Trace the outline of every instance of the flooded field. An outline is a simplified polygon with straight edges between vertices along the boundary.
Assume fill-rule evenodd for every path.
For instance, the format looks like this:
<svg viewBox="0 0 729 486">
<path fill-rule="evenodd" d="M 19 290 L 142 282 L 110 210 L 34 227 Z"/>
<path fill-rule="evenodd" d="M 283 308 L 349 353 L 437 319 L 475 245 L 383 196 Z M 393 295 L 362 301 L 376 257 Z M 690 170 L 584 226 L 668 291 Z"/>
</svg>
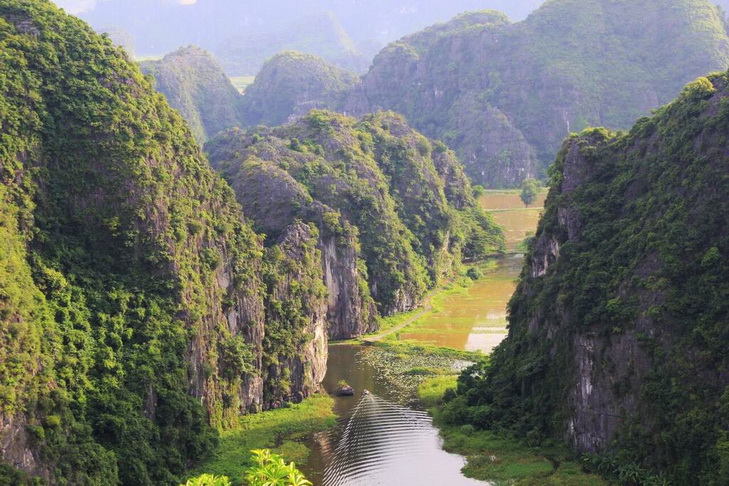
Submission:
<svg viewBox="0 0 729 486">
<path fill-rule="evenodd" d="M 438 311 L 425 316 L 409 327 L 407 331 L 400 334 L 400 339 L 462 350 L 489 352 L 505 338 L 507 332 L 506 307 L 514 291 L 523 263 L 523 255 L 516 253 L 517 246 L 530 234 L 536 230 L 546 192 L 541 193 L 534 206 L 525 209 L 517 191 L 491 191 L 480 198 L 481 205 L 493 214 L 494 218 L 504 229 L 506 235 L 508 255 L 498 260 L 495 268 L 469 288 L 462 291 L 443 296 L 435 306 Z"/>
</svg>

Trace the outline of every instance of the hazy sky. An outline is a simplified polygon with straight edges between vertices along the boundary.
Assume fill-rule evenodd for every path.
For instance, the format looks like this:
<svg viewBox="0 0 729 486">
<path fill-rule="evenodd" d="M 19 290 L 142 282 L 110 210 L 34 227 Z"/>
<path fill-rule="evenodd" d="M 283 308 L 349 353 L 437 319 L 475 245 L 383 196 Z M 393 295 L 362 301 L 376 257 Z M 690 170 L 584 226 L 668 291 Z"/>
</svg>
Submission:
<svg viewBox="0 0 729 486">
<path fill-rule="evenodd" d="M 76 14 L 86 11 L 92 8 L 97 2 L 97 0 L 54 0 L 56 4 L 63 8 L 71 13 Z M 172 3 L 187 4 L 194 4 L 198 0 L 168 0 Z"/>
</svg>

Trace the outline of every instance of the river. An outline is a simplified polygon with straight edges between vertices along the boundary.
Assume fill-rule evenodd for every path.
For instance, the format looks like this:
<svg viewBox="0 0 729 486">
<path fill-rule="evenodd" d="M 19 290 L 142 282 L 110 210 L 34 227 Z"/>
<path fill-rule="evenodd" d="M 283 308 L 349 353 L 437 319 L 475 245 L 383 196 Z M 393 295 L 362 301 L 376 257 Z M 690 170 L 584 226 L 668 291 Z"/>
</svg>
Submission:
<svg viewBox="0 0 729 486">
<path fill-rule="evenodd" d="M 487 484 L 464 477 L 459 471 L 466 462 L 463 457 L 445 452 L 441 447 L 442 442 L 427 413 L 406 397 L 381 375 L 366 354 L 374 351 L 369 346 L 331 345 L 329 351 L 328 371 L 323 386 L 329 393 L 333 393 L 342 379 L 358 390 L 357 396 L 335 398 L 335 412 L 339 415 L 340 426 L 333 431 L 318 435 L 310 441 L 313 456 L 304 470 L 315 485 L 336 486 L 382 485 L 457 486 L 482 485 Z M 521 271 L 523 256 L 515 252 L 518 244 L 536 227 L 541 207 L 525 208 L 516 192 L 494 192 L 482 196 L 480 202 L 505 229 L 509 253 L 497 261 L 496 267 L 464 292 L 447 295 L 440 305 L 440 311 L 426 316 L 400 334 L 399 339 L 463 350 L 489 352 L 506 336 L 506 305 L 514 291 L 516 279 Z M 366 389 L 371 392 L 368 396 L 359 393 Z M 538 201 L 539 207 L 543 202 L 543 196 Z"/>
</svg>

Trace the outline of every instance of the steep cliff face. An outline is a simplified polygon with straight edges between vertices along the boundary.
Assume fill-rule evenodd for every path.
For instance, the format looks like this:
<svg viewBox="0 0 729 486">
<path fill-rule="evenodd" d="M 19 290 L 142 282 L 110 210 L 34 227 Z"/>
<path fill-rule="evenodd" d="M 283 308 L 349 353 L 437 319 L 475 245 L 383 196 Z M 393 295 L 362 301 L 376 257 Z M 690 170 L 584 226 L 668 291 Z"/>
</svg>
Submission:
<svg viewBox="0 0 729 486">
<path fill-rule="evenodd" d="M 301 398 L 317 388 L 326 358 L 322 292 L 297 289 L 293 283 L 320 269 L 304 231 L 287 235 L 279 244 L 288 264 L 274 265 L 262 240 L 244 220 L 232 190 L 211 170 L 183 121 L 155 92 L 125 52 L 46 1 L 10 0 L 0 3 L 0 216 L 0 452 L 2 463 L 27 471 L 49 484 L 176 484 L 179 473 L 215 445 L 216 430 L 235 422 L 241 413 L 268 407 L 281 400 Z M 297 312 L 279 313 L 277 303 L 283 301 Z M 272 270 L 286 284 L 270 285 Z M 7 479 L 8 468 L 0 466 L 0 483 Z M 275 319 L 275 326 L 267 330 L 266 321 Z"/>
<path fill-rule="evenodd" d="M 267 60 L 256 76 L 255 81 L 247 90 L 242 103 L 245 123 L 248 126 L 264 125 L 275 126 L 304 115 L 312 109 L 323 108 L 333 108 L 341 104 L 344 94 L 359 82 L 359 77 L 349 71 L 337 67 L 316 56 L 289 51 L 278 54 Z"/>
<path fill-rule="evenodd" d="M 321 254 L 322 277 L 327 289 L 328 299 L 327 310 L 330 339 L 346 339 L 356 337 L 375 329 L 377 312 L 367 287 L 367 273 L 363 266 L 359 238 L 356 230 L 333 209 L 313 199 L 306 187 L 297 181 L 287 172 L 274 163 L 253 158 L 235 168 L 226 162 L 221 163 L 220 168 L 236 192 L 245 212 L 253 221 L 256 229 L 267 236 L 268 244 L 273 244 L 299 220 L 310 222 L 318 228 L 318 248 Z M 217 139 L 211 152 L 214 161 L 232 154 L 221 155 L 222 148 Z"/>
<path fill-rule="evenodd" d="M 166 55 L 162 60 L 141 62 L 140 66 L 143 72 L 155 77 L 155 88 L 164 95 L 171 106 L 179 111 L 190 127 L 199 143 L 203 143 L 223 130 L 244 124 L 242 106 L 243 98 L 233 86 L 222 68 L 211 54 L 199 47 L 189 46 Z"/>
<path fill-rule="evenodd" d="M 729 122 L 729 76 L 723 73 L 692 82 L 675 102 L 661 109 L 653 118 L 640 120 L 629 133 L 619 134 L 596 128 L 567 140 L 552 172 L 552 189 L 516 293 L 510 304 L 510 335 L 494 354 L 491 367 L 482 375 L 464 376 L 454 408 L 465 403 L 465 417 L 483 427 L 507 426 L 536 441 L 546 436 L 563 438 L 580 451 L 609 454 L 619 462 L 633 462 L 649 470 L 663 473 L 676 484 L 724 484 L 729 478 L 726 453 L 729 424 L 729 382 L 727 350 L 729 219 L 729 163 L 725 135 Z"/>
<path fill-rule="evenodd" d="M 326 372 L 327 362 L 327 293 L 322 281 L 321 253 L 316 247 L 319 240 L 316 229 L 299 222 L 288 226 L 275 245 L 267 250 L 265 280 L 267 288 L 264 348 L 266 358 L 264 362 L 265 375 L 264 401 L 268 408 L 277 408 L 285 400 L 299 403 L 313 392 L 318 390 Z"/>
<path fill-rule="evenodd" d="M 235 189 L 239 201 L 261 231 L 274 238 L 297 218 L 317 224 L 321 230 L 321 249 L 331 248 L 335 240 L 336 251 L 324 251 L 326 268 L 344 263 L 349 269 L 327 280 L 332 283 L 346 275 L 359 275 L 358 279 L 368 279 L 370 292 L 383 314 L 411 309 L 418 303 L 428 285 L 437 282 L 455 268 L 464 256 L 482 256 L 501 247 L 503 239 L 499 229 L 474 201 L 471 188 L 453 154 L 442 144 L 433 147 L 426 138 L 409 128 L 402 117 L 389 113 L 376 114 L 359 121 L 328 112 L 315 111 L 291 125 L 273 129 L 259 128 L 251 132 L 228 131 L 206 145 L 211 160 Z M 364 282 L 349 279 L 345 285 L 336 285 L 346 303 L 359 294 L 355 309 L 365 302 L 363 291 L 354 292 Z M 366 269 L 354 270 L 360 244 Z"/>
<path fill-rule="evenodd" d="M 722 17 L 708 0 L 603 2 L 596 0 L 554 0 L 546 3 L 521 23 L 512 24 L 502 15 L 492 11 L 465 15 L 394 42 L 377 55 L 369 71 L 341 109 L 355 115 L 387 108 L 404 114 L 410 123 L 429 137 L 441 139 L 457 151 L 473 182 L 490 186 L 514 186 L 529 176 L 541 175 L 552 161 L 564 136 L 589 126 L 629 127 L 636 118 L 674 97 L 685 83 L 707 72 L 726 68 L 729 63 L 729 44 Z"/>
<path fill-rule="evenodd" d="M 331 222 L 333 232 L 339 232 L 340 211 L 346 221 L 358 228 L 364 258 L 367 263 L 372 296 L 386 314 L 411 309 L 418 304 L 427 287 L 424 268 L 413 249 L 411 235 L 395 212 L 395 204 L 388 192 L 383 176 L 372 159 L 355 154 L 348 160 L 338 157 L 345 146 L 357 147 L 351 140 L 352 132 L 336 125 L 329 134 L 330 119 L 319 116 L 289 127 L 250 134 L 235 131 L 224 133 L 206 146 L 211 161 L 232 184 L 243 207 L 259 205 L 264 222 L 260 226 L 281 226 L 266 215 L 270 206 L 280 204 L 275 191 L 263 199 L 256 196 L 263 188 L 236 183 L 234 179 L 239 170 L 248 171 L 255 169 L 256 159 L 262 160 L 279 179 L 286 180 L 311 200 L 333 209 L 333 214 L 326 220 Z M 320 119 L 322 131 L 310 124 Z M 331 161 L 322 157 L 328 153 L 333 157 Z M 300 209 L 294 204 L 292 209 L 297 215 Z M 310 148 L 304 149 L 308 138 Z M 348 138 L 342 144 L 340 136 Z M 295 133 L 304 130 L 311 134 Z"/>
</svg>

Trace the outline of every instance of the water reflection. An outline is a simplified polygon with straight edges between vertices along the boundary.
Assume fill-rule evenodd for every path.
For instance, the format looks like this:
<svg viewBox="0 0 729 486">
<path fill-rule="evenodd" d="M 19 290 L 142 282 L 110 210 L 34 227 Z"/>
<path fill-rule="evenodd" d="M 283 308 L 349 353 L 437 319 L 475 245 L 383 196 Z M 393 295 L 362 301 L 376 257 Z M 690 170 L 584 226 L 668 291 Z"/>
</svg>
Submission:
<svg viewBox="0 0 729 486">
<path fill-rule="evenodd" d="M 516 281 L 523 263 L 523 255 L 508 255 L 497 262 L 498 267 L 476 282 L 465 292 L 451 295 L 446 298 L 439 312 L 425 317 L 405 332 L 400 334 L 400 340 L 410 340 L 435 345 L 470 351 L 480 351 L 488 353 L 503 340 L 507 333 L 507 320 L 506 307 L 515 289 Z"/>
<path fill-rule="evenodd" d="M 496 269 L 477 282 L 465 292 L 448 296 L 443 303 L 441 310 L 422 319 L 408 330 L 400 335 L 400 339 L 471 351 L 481 351 L 488 354 L 507 336 L 507 305 L 515 289 L 517 279 L 523 265 L 523 255 L 513 253 L 498 260 Z M 534 206 L 525 208 L 519 197 L 519 192 L 504 192 L 494 191 L 486 194 L 480 198 L 481 205 L 486 209 L 491 211 L 496 222 L 504 228 L 508 252 L 515 252 L 518 246 L 528 235 L 536 230 L 546 192 L 540 194 Z"/>
<path fill-rule="evenodd" d="M 372 351 L 366 347 L 350 346 L 330 346 L 328 370 L 323 386 L 330 394 L 336 389 L 340 380 L 345 380 L 358 391 L 357 397 L 344 397 L 335 399 L 335 412 L 340 416 L 340 425 L 336 431 L 317 435 L 310 444 L 314 453 L 304 470 L 316 485 L 333 486 L 384 485 L 467 486 L 488 484 L 463 477 L 460 471 L 465 462 L 461 456 L 446 453 L 441 448 L 442 443 L 428 415 L 400 387 L 394 386 L 363 355 Z M 523 263 L 523 256 L 511 254 L 501 259 L 496 269 L 477 282 L 465 293 L 449 296 L 441 311 L 425 319 L 399 338 L 461 349 L 489 352 L 503 340 L 507 333 L 506 306 L 512 294 Z M 513 252 L 526 235 L 536 229 L 541 208 L 525 209 L 517 193 L 491 192 L 481 198 L 482 207 L 493 210 L 494 219 L 505 228 L 508 249 Z M 371 390 L 371 395 L 361 395 L 363 389 Z M 543 193 L 536 204 L 541 205 L 544 199 Z"/>
<path fill-rule="evenodd" d="M 486 483 L 464 477 L 459 470 L 466 464 L 463 457 L 441 450 L 442 442 L 427 412 L 414 408 L 409 397 L 394 389 L 362 356 L 371 350 L 367 347 L 345 346 L 330 346 L 329 370 L 323 386 L 330 392 L 335 390 L 340 380 L 345 380 L 357 390 L 357 396 L 335 398 L 335 411 L 340 415 L 340 427 L 335 431 L 318 435 L 314 440 L 314 457 L 309 462 L 307 473 L 316 485 L 339 486 L 380 485 L 384 486 L 423 485 L 482 486 Z M 363 389 L 368 389 L 372 394 L 362 395 Z"/>
<path fill-rule="evenodd" d="M 413 410 L 390 402 L 374 395 L 364 395 L 359 401 L 348 421 L 336 448 L 328 459 L 328 465 L 325 471 L 323 484 L 327 486 L 404 485 L 408 484 L 419 485 L 473 485 L 482 483 L 464 477 L 458 472 L 465 462 L 462 457 L 442 452 L 437 430 L 433 426 L 427 412 Z"/>
</svg>

